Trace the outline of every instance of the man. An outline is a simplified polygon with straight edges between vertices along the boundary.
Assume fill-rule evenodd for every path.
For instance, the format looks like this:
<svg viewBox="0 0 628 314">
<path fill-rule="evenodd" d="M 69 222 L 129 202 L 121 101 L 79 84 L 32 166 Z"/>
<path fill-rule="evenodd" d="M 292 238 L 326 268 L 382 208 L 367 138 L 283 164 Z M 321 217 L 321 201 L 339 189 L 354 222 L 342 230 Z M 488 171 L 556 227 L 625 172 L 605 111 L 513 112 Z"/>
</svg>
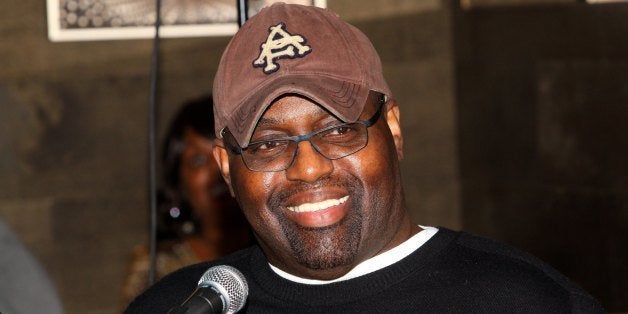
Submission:
<svg viewBox="0 0 628 314">
<path fill-rule="evenodd" d="M 127 313 L 160 313 L 180 304 L 191 294 L 204 271 L 212 265 L 232 265 L 246 276 L 250 292 L 243 312 L 353 312 L 603 312 L 598 302 L 545 264 L 512 248 L 487 240 L 443 228 L 423 227 L 412 223 L 404 203 L 399 167 L 403 155 L 400 111 L 383 76 L 379 57 L 370 42 L 362 33 L 327 10 L 295 5 L 275 4 L 250 19 L 233 38 L 222 57 L 214 83 L 217 143 L 214 154 L 223 175 L 254 231 L 258 245 L 218 261 L 185 268 L 159 282 L 132 303 Z"/>
</svg>

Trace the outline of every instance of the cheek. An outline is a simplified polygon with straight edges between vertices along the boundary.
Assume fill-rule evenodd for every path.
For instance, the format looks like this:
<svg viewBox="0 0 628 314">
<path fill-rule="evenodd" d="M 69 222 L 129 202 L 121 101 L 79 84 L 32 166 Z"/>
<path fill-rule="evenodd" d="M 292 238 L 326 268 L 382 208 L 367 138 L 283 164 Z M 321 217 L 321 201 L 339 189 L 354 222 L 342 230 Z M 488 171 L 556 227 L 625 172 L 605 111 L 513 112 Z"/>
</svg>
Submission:
<svg viewBox="0 0 628 314">
<path fill-rule="evenodd" d="M 197 169 L 184 169 L 182 173 L 183 182 L 187 189 L 193 191 L 201 188 L 206 182 L 208 177 L 205 170 Z"/>
<path fill-rule="evenodd" d="M 233 187 L 237 201 L 249 220 L 259 220 L 262 214 L 268 212 L 267 207 L 267 201 L 269 197 L 271 189 L 271 184 L 279 173 L 251 172 L 241 162 L 237 161 L 230 161 L 230 171 L 231 183 Z"/>
<path fill-rule="evenodd" d="M 209 207 L 213 197 L 211 194 L 212 188 L 216 186 L 218 178 L 209 171 L 206 166 L 201 168 L 191 169 L 187 169 L 184 176 L 182 176 L 182 185 L 185 196 L 194 208 L 205 208 Z"/>
<path fill-rule="evenodd" d="M 398 164 L 396 149 L 392 141 L 392 137 L 386 137 L 387 133 L 380 133 L 369 138 L 369 144 L 365 148 L 354 155 L 348 156 L 346 162 L 350 163 L 342 167 L 353 176 L 359 179 L 363 187 L 363 197 L 360 201 L 365 214 L 364 218 L 372 224 L 377 224 L 387 219 L 381 215 L 393 214 L 390 209 L 391 205 L 396 203 L 401 194 L 401 182 Z"/>
<path fill-rule="evenodd" d="M 273 187 L 281 186 L 285 179 L 285 172 L 255 172 L 249 171 L 243 164 L 236 162 L 230 162 L 231 180 L 237 201 L 258 240 L 263 247 L 271 247 L 275 250 L 279 250 L 286 249 L 288 244 L 283 236 L 282 228 L 278 217 L 268 205 Z"/>
<path fill-rule="evenodd" d="M 372 142 L 362 150 L 346 159 L 351 164 L 345 169 L 351 169 L 353 175 L 362 180 L 365 185 L 376 191 L 380 189 L 388 184 L 392 184 L 395 176 L 397 159 L 394 149 L 385 143 L 378 143 Z"/>
</svg>

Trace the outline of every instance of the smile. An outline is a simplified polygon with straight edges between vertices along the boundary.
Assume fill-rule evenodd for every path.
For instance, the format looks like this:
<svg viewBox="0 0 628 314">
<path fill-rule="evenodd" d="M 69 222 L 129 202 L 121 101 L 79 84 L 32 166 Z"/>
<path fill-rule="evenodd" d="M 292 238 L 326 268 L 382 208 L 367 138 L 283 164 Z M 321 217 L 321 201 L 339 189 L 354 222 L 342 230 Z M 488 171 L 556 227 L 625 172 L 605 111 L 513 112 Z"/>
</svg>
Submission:
<svg viewBox="0 0 628 314">
<path fill-rule="evenodd" d="M 305 203 L 298 206 L 288 206 L 287 208 L 291 211 L 300 213 L 309 212 L 314 212 L 326 209 L 330 207 L 342 204 L 346 202 L 349 196 L 345 196 L 339 199 L 330 199 L 315 203 Z"/>
</svg>

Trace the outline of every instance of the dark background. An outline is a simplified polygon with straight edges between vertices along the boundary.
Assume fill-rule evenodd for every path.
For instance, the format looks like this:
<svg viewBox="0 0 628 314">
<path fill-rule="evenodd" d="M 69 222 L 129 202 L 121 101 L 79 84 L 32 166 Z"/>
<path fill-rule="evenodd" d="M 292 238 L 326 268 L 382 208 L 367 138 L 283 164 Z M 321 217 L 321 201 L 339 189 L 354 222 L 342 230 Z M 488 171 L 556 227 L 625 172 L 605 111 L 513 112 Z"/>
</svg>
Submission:
<svg viewBox="0 0 628 314">
<path fill-rule="evenodd" d="M 462 229 L 513 244 L 547 261 L 598 298 L 610 312 L 628 312 L 627 205 L 628 111 L 628 3 L 592 5 L 576 0 L 328 0 L 328 7 L 363 30 L 373 41 L 381 55 L 387 79 L 401 107 L 406 153 L 402 166 L 408 206 L 416 223 Z M 47 39 L 45 1 L 2 0 L 0 7 L 0 213 L 51 275 L 68 313 L 116 313 L 120 310 L 119 292 L 132 246 L 148 241 L 147 128 L 151 40 L 51 42 Z M 229 37 L 163 39 L 159 87 L 158 136 L 161 140 L 167 123 L 180 102 L 209 93 L 217 63 Z"/>
<path fill-rule="evenodd" d="M 628 207 L 628 59 L 628 5 L 557 5 L 519 8 L 498 8 L 456 12 L 456 46 L 458 138 L 463 225 L 465 229 L 501 239 L 526 249 L 545 260 L 596 295 L 609 310 L 628 310 L 628 269 Z"/>
</svg>

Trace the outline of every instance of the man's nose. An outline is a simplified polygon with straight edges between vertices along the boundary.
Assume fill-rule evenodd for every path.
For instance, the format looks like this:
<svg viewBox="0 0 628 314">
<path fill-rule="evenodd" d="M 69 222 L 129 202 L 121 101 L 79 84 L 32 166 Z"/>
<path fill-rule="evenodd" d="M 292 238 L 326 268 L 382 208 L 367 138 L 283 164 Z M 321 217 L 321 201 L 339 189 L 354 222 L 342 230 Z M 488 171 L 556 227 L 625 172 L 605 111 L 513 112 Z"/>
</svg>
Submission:
<svg viewBox="0 0 628 314">
<path fill-rule="evenodd" d="M 298 180 L 310 183 L 316 182 L 319 179 L 330 174 L 334 169 L 332 161 L 328 159 L 317 151 L 309 141 L 305 140 L 298 143 L 296 155 L 292 164 L 286 171 L 286 175 L 289 180 Z"/>
</svg>

